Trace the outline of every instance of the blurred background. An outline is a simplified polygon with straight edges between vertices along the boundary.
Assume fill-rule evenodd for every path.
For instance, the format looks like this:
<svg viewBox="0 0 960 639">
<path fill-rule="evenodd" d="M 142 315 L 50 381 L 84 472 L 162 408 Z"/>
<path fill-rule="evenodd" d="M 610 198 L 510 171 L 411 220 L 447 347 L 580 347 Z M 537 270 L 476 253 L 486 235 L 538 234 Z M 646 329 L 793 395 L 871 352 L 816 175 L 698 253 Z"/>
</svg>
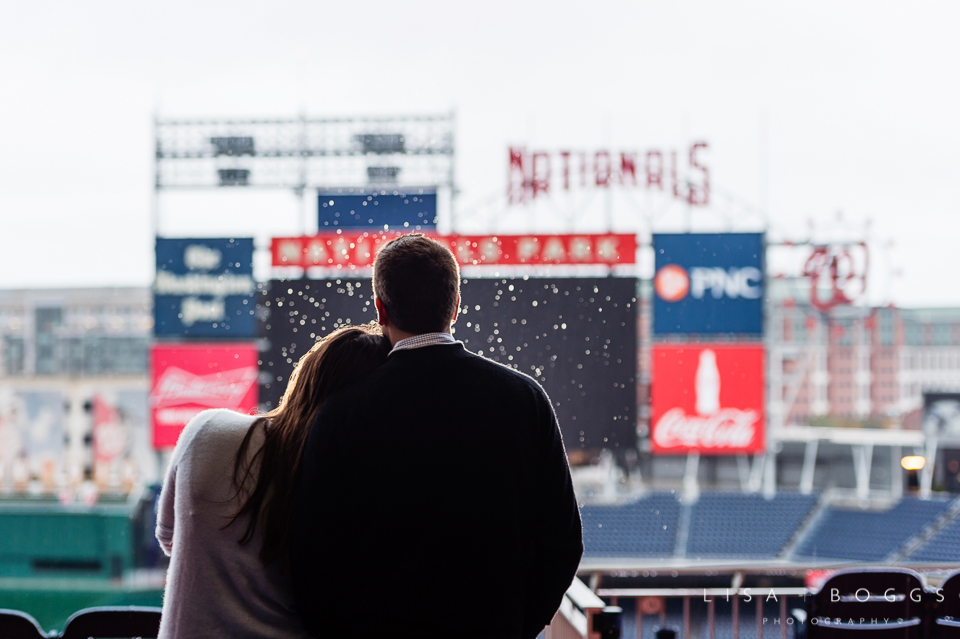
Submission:
<svg viewBox="0 0 960 639">
<path fill-rule="evenodd" d="M 765 585 L 795 597 L 840 567 L 910 565 L 935 582 L 958 563 L 960 521 L 960 288 L 949 284 L 960 263 L 955 247 L 960 95 L 952 85 L 960 56 L 952 28 L 960 11 L 950 3 L 707 2 L 554 4 L 493 2 L 477 8 L 428 1 L 415 3 L 166 3 L 161 7 L 113 2 L 33 2 L 0 5 L 0 528 L 0 607 L 27 610 L 50 629 L 87 604 L 159 602 L 166 568 L 153 537 L 154 497 L 182 425 L 205 407 L 265 411 L 276 405 L 293 365 L 317 338 L 339 325 L 374 320 L 369 268 L 379 245 L 401 232 L 421 231 L 451 247 L 462 265 L 463 303 L 455 334 L 469 349 L 537 378 L 555 403 L 583 511 L 586 548 L 582 575 L 605 600 L 629 597 L 624 630 L 648 637 L 656 624 L 708 632 L 682 588 Z"/>
</svg>

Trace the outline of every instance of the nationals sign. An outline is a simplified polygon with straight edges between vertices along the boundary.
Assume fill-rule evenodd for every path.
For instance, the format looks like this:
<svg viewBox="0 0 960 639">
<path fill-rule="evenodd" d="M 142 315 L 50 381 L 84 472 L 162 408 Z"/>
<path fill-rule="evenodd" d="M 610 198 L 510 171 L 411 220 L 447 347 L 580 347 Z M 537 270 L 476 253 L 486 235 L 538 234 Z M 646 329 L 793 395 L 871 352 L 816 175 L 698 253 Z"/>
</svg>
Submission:
<svg viewBox="0 0 960 639">
<path fill-rule="evenodd" d="M 765 350 L 761 345 L 698 344 L 658 345 L 653 346 L 651 434 L 652 452 L 662 454 L 681 454 L 691 452 L 710 455 L 757 453 L 765 451 Z"/>
<path fill-rule="evenodd" d="M 660 149 L 622 151 L 604 150 L 588 151 L 560 150 L 556 151 L 536 150 L 529 152 L 523 147 L 510 147 L 509 152 L 509 176 L 507 197 L 509 204 L 523 204 L 551 193 L 591 188 L 630 188 L 667 193 L 692 205 L 705 206 L 709 204 L 710 184 L 709 171 L 701 155 L 709 146 L 704 142 L 696 142 L 690 146 L 686 158 L 687 166 L 678 171 L 678 154 L 676 150 L 666 152 Z"/>
<path fill-rule="evenodd" d="M 461 265 L 523 265 L 634 264 L 636 256 L 636 236 L 631 234 L 508 235 L 426 235 L 448 247 Z M 322 267 L 371 267 L 377 251 L 386 243 L 403 233 L 358 232 L 354 233 L 323 233 L 315 236 L 280 238 L 273 238 L 271 248 L 273 266 Z"/>
<path fill-rule="evenodd" d="M 201 411 L 212 408 L 224 408 L 250 414 L 258 408 L 258 352 L 254 346 L 245 344 L 199 344 L 154 344 L 151 354 L 152 384 L 150 400 L 153 429 L 153 444 L 155 449 L 173 448 L 186 423 Z"/>
</svg>

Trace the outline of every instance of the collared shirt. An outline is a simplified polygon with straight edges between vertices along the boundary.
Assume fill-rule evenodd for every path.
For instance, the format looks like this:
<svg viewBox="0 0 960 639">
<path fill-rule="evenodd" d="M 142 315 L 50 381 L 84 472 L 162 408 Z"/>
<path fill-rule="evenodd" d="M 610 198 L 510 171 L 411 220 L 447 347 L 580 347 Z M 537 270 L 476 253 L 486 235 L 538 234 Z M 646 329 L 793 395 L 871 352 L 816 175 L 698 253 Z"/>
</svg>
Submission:
<svg viewBox="0 0 960 639">
<path fill-rule="evenodd" d="M 436 332 L 432 333 L 426 333 L 418 335 L 398 341 L 393 347 L 390 354 L 396 351 L 414 349 L 426 346 L 440 344 L 455 344 L 459 342 L 449 333 L 443 332 Z"/>
</svg>

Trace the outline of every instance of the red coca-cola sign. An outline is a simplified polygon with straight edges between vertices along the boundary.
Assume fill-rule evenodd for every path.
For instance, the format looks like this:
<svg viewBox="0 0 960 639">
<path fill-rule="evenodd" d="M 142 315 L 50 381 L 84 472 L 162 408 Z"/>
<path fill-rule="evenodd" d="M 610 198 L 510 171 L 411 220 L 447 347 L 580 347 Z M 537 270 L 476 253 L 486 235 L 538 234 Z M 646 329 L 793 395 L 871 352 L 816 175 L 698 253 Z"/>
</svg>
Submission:
<svg viewBox="0 0 960 639">
<path fill-rule="evenodd" d="M 155 344 L 152 349 L 152 387 L 150 397 L 154 449 L 172 448 L 187 422 L 200 412 L 209 408 L 227 408 L 250 414 L 258 408 L 258 352 L 254 346 L 243 344 Z"/>
<path fill-rule="evenodd" d="M 762 345 L 692 344 L 669 345 L 654 345 L 651 390 L 651 440 L 653 452 L 663 454 L 681 454 L 695 451 L 707 455 L 757 453 L 765 451 L 765 351 Z"/>
</svg>

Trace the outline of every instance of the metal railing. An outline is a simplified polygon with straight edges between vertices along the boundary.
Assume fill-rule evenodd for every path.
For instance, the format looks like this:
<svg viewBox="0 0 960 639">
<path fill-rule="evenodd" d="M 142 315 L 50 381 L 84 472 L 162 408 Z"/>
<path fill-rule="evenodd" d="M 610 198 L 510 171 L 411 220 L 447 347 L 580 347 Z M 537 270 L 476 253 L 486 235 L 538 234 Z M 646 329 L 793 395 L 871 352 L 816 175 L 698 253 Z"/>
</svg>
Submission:
<svg viewBox="0 0 960 639">
<path fill-rule="evenodd" d="M 794 636 L 794 627 L 802 627 L 802 621 L 793 614 L 788 599 L 792 597 L 806 598 L 810 591 L 803 587 L 771 587 L 762 588 L 599 588 L 596 594 L 609 600 L 611 605 L 632 609 L 633 629 L 624 628 L 623 639 L 642 639 L 645 623 L 650 623 L 651 616 L 656 629 L 669 628 L 677 631 L 677 636 L 686 639 L 695 636 L 715 639 L 717 635 L 717 603 L 729 604 L 731 610 L 732 638 L 738 639 L 746 624 L 741 623 L 741 614 L 746 612 L 748 606 L 755 609 L 753 622 L 756 637 L 772 639 L 779 637 L 783 639 Z M 682 601 L 682 613 L 679 620 L 675 614 L 668 614 L 668 602 L 678 600 Z"/>
<path fill-rule="evenodd" d="M 0 609 L 0 637 L 12 639 L 85 639 L 91 637 L 111 637 L 120 638 L 127 637 L 150 638 L 157 637 L 160 623 L 161 609 L 153 607 L 129 606 L 120 607 L 110 606 L 83 609 L 73 614 L 67 621 L 62 632 L 52 631 L 44 631 L 33 617 L 20 611 L 5 609 Z"/>
<path fill-rule="evenodd" d="M 620 617 L 621 610 L 614 606 L 609 606 L 578 578 L 574 578 L 573 582 L 566 592 L 561 604 L 550 625 L 545 628 L 544 639 L 619 639 Z"/>
</svg>

